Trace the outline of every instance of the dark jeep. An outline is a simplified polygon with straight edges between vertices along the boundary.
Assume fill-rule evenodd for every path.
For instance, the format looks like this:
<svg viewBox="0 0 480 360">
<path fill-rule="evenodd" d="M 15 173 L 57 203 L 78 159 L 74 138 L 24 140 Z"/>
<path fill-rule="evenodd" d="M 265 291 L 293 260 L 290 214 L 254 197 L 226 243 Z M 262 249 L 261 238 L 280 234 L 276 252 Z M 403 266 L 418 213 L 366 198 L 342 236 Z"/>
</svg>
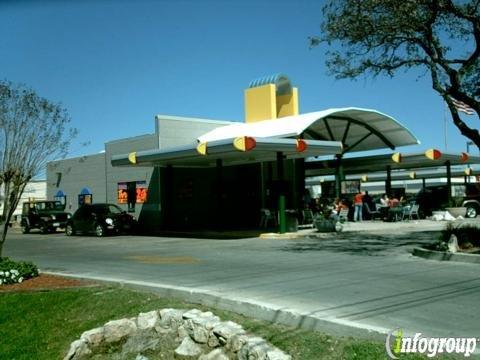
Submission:
<svg viewBox="0 0 480 360">
<path fill-rule="evenodd" d="M 23 205 L 22 212 L 21 225 L 22 233 L 26 234 L 30 232 L 31 229 L 40 229 L 41 233 L 55 232 L 59 228 L 65 228 L 66 222 L 71 216 L 71 214 L 64 211 L 65 206 L 58 201 L 36 201 L 32 202 L 25 202 Z"/>
</svg>

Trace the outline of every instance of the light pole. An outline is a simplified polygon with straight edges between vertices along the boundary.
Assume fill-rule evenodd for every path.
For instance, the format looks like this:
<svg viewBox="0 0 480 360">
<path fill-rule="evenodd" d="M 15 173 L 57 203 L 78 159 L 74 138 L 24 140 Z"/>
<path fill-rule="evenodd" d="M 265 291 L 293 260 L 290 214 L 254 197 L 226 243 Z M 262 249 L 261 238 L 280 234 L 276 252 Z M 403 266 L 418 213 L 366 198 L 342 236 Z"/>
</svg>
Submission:
<svg viewBox="0 0 480 360">
<path fill-rule="evenodd" d="M 466 144 L 466 152 L 469 153 L 469 149 L 471 145 L 474 145 L 473 141 L 467 141 Z"/>
</svg>

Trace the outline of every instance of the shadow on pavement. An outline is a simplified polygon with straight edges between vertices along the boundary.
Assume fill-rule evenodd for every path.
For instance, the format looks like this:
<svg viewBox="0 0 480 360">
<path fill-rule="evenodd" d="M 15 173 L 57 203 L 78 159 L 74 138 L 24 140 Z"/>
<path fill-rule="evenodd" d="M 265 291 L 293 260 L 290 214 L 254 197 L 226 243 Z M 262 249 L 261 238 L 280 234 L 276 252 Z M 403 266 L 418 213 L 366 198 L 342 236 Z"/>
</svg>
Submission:
<svg viewBox="0 0 480 360">
<path fill-rule="evenodd" d="M 414 247 L 435 243 L 439 239 L 440 231 L 428 231 L 425 232 L 390 233 L 392 234 L 369 232 L 351 232 L 320 234 L 320 233 L 304 238 L 303 240 L 291 243 L 281 249 L 285 251 L 296 252 L 321 251 L 339 252 L 357 255 L 380 256 L 384 256 L 392 253 L 392 251 L 399 252 L 408 252 Z"/>
</svg>

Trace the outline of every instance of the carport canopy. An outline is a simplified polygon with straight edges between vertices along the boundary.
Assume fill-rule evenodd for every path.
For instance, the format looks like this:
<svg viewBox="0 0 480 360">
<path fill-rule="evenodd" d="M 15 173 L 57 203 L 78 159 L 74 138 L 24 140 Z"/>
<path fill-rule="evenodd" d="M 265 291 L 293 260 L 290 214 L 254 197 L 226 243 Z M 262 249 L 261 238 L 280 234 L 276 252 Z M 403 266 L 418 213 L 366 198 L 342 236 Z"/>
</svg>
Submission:
<svg viewBox="0 0 480 360">
<path fill-rule="evenodd" d="M 441 153 L 439 157 L 435 159 L 430 159 L 423 153 L 414 153 L 412 154 L 401 154 L 401 161 L 397 162 L 392 160 L 393 154 L 387 154 L 358 157 L 343 158 L 342 162 L 344 174 L 361 174 L 366 175 L 369 173 L 384 171 L 389 167 L 392 170 L 400 170 L 433 168 L 443 166 L 449 162 L 450 166 L 461 165 L 465 165 L 480 164 L 480 156 L 470 156 L 466 157 L 461 154 L 445 153 Z M 306 176 L 313 176 L 334 175 L 336 160 L 313 160 L 305 163 Z"/>
<path fill-rule="evenodd" d="M 257 138 L 269 137 L 284 138 L 297 138 L 341 142 L 343 147 L 342 154 L 347 152 L 372 150 L 388 148 L 393 149 L 400 146 L 419 144 L 418 139 L 405 127 L 393 118 L 375 110 L 350 107 L 332 109 L 269 120 L 260 121 L 253 123 L 239 123 L 219 127 L 199 137 L 198 142 L 204 143 L 243 136 L 249 136 Z"/>
<path fill-rule="evenodd" d="M 224 166 L 243 164 L 247 163 L 273 161 L 277 159 L 277 154 L 281 153 L 285 159 L 303 158 L 315 156 L 339 154 L 342 150 L 341 142 L 332 141 L 264 138 L 240 137 L 208 142 L 205 147 L 202 154 L 198 144 L 160 149 L 155 149 L 112 156 L 111 160 L 112 166 L 164 166 L 187 167 L 213 167 L 217 165 L 217 160 L 221 160 Z"/>
</svg>

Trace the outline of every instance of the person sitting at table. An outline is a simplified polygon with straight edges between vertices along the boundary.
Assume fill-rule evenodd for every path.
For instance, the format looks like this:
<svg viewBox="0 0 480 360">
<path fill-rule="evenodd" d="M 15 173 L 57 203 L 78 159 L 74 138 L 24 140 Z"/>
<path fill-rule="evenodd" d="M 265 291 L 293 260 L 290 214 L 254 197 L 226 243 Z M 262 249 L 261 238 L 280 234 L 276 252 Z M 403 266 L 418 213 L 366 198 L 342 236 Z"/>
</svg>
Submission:
<svg viewBox="0 0 480 360">
<path fill-rule="evenodd" d="M 333 219 L 337 220 L 339 214 L 342 209 L 349 209 L 349 207 L 344 200 L 340 200 L 339 198 L 336 198 L 333 205 L 334 207 L 334 208 L 331 213 L 330 218 Z"/>
<path fill-rule="evenodd" d="M 396 196 L 394 195 L 390 198 L 389 202 L 389 206 L 388 217 L 387 221 L 397 221 L 399 212 L 401 212 L 400 202 Z"/>
<path fill-rule="evenodd" d="M 399 206 L 400 202 L 396 196 L 394 195 L 389 199 L 388 204 L 388 205 L 390 208 L 394 208 Z"/>
<path fill-rule="evenodd" d="M 383 194 L 383 195 L 380 199 L 380 204 L 385 207 L 389 206 L 389 199 L 387 195 L 388 194 Z"/>
</svg>

